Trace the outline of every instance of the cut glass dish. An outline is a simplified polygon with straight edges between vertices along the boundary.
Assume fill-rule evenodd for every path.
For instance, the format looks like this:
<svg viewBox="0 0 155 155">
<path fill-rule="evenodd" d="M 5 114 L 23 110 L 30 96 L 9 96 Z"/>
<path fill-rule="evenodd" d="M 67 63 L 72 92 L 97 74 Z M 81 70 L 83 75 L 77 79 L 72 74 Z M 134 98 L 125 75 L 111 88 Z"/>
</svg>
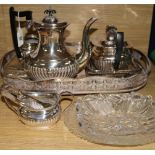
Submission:
<svg viewBox="0 0 155 155">
<path fill-rule="evenodd" d="M 143 96 L 139 94 L 135 93 L 127 93 L 123 94 L 109 94 L 89 95 L 78 97 L 76 101 L 67 108 L 64 114 L 64 122 L 70 131 L 78 136 L 91 142 L 102 144 L 117 145 L 141 145 L 155 141 L 155 103 L 151 96 Z"/>
</svg>

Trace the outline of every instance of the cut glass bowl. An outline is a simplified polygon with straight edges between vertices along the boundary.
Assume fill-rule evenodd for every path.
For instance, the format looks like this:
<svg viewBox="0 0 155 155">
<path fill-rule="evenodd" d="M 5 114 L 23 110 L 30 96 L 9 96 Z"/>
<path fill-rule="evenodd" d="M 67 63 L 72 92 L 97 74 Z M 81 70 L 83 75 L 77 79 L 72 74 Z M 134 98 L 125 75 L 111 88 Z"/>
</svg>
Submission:
<svg viewBox="0 0 155 155">
<path fill-rule="evenodd" d="M 64 120 L 65 124 L 69 129 L 73 133 L 77 135 L 82 138 L 94 143 L 116 145 L 141 145 L 155 141 L 155 102 L 153 101 L 151 96 L 143 96 L 139 94 L 135 93 L 126 93 L 124 94 L 109 94 L 89 95 L 78 97 L 76 101 L 67 108 L 64 114 Z"/>
</svg>

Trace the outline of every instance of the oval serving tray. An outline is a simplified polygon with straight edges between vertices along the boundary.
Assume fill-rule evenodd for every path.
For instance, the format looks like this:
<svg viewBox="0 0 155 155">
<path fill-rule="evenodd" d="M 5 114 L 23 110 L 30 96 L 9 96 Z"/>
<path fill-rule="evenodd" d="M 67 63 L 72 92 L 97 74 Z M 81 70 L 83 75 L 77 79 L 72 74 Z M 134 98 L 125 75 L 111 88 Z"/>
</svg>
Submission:
<svg viewBox="0 0 155 155">
<path fill-rule="evenodd" d="M 15 87 L 18 89 L 22 89 L 30 91 L 38 91 L 36 90 L 49 91 L 54 90 L 58 92 L 65 92 L 67 91 L 72 93 L 73 94 L 80 94 L 99 93 L 103 93 L 130 92 L 141 88 L 147 83 L 148 73 L 150 72 L 151 66 L 149 59 L 142 53 L 138 51 L 136 51 L 133 55 L 133 56 L 137 61 L 138 63 L 142 64 L 141 69 L 142 67 L 141 71 L 136 74 L 125 77 L 114 77 L 98 75 L 90 76 L 86 76 L 86 74 L 84 70 L 80 73 L 79 73 L 77 77 L 73 78 L 56 78 L 47 80 L 37 81 L 32 81 L 28 76 L 24 70 L 21 64 L 22 64 L 16 57 L 15 51 L 14 50 L 5 54 L 3 58 L 1 59 L 0 68 L 1 75 L 4 81 L 4 83 L 6 83 Z M 77 48 L 75 49 L 77 52 L 79 47 L 71 44 L 67 47 L 70 48 Z"/>
</svg>

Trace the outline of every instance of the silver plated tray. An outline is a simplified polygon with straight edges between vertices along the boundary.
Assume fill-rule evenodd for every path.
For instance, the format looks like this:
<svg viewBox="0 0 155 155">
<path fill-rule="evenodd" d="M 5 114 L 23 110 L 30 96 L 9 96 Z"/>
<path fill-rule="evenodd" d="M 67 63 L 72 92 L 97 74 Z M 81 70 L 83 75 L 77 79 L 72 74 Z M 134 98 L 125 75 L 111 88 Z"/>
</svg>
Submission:
<svg viewBox="0 0 155 155">
<path fill-rule="evenodd" d="M 0 68 L 1 76 L 6 84 L 10 85 L 19 89 L 30 91 L 49 91 L 54 90 L 58 92 L 65 92 L 67 91 L 72 93 L 73 94 L 79 94 L 100 93 L 104 93 L 129 92 L 142 88 L 147 82 L 148 74 L 150 71 L 151 67 L 150 62 L 146 56 L 140 52 L 134 53 L 135 57 L 136 58 L 138 62 L 142 64 L 141 68 L 142 68 L 141 72 L 138 72 L 137 74 L 126 76 L 128 77 L 117 77 L 103 76 L 97 75 L 91 76 L 87 76 L 84 70 L 80 73 L 79 73 L 77 77 L 73 78 L 57 78 L 46 80 L 39 81 L 35 81 L 31 80 L 24 70 L 23 67 L 19 61 L 16 57 L 15 51 L 14 50 L 5 54 L 3 58 L 1 59 Z M 70 48 L 74 48 L 72 47 L 70 46 Z"/>
<path fill-rule="evenodd" d="M 91 142 L 102 144 L 117 145 L 142 145 L 148 143 L 155 142 L 155 103 L 151 96 L 143 96 L 139 94 L 135 93 L 126 93 L 124 94 L 110 94 L 89 95 L 78 97 L 76 101 L 67 108 L 64 113 L 64 122 L 65 124 L 71 132 L 80 137 Z"/>
</svg>

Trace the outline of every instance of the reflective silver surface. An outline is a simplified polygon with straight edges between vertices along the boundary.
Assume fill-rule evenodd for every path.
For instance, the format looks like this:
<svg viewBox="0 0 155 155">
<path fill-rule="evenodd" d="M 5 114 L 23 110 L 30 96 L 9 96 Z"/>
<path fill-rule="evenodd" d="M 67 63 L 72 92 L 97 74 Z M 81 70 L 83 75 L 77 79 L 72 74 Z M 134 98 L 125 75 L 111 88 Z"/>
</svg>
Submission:
<svg viewBox="0 0 155 155">
<path fill-rule="evenodd" d="M 11 51 L 7 53 L 6 53 L 2 59 L 0 63 L 0 67 L 1 75 L 5 83 L 14 87 L 18 89 L 30 91 L 50 91 L 54 90 L 58 92 L 61 92 L 68 91 L 74 94 L 81 94 L 100 93 L 125 92 L 129 92 L 142 88 L 147 83 L 148 75 L 151 69 L 150 61 L 148 61 L 148 59 L 142 52 L 138 51 L 134 51 L 132 55 L 133 55 L 133 57 L 141 67 L 141 72 L 139 72 L 132 74 L 127 74 L 129 75 L 124 77 L 122 76 L 121 78 L 116 76 L 102 76 L 98 74 L 94 73 L 96 74 L 93 76 L 87 76 L 85 72 L 84 71 L 79 74 L 76 78 L 56 78 L 48 80 L 41 80 L 35 81 L 31 80 L 21 65 L 16 57 L 15 51 Z M 71 44 L 67 44 L 68 48 L 76 49 L 79 46 L 74 44 L 73 45 L 72 47 Z M 68 46 L 70 45 L 71 47 Z"/>
<path fill-rule="evenodd" d="M 42 23 L 37 23 L 33 22 L 29 23 L 30 27 L 28 31 L 35 28 L 38 34 L 36 35 L 38 38 L 38 43 L 33 43 L 33 39 L 31 36 L 31 42 L 30 40 L 26 40 L 26 41 L 21 48 L 20 47 L 23 57 L 23 65 L 25 70 L 32 80 L 41 80 L 50 79 L 56 77 L 74 77 L 83 69 L 84 69 L 87 63 L 90 58 L 92 51 L 91 46 L 89 42 L 89 29 L 92 24 L 96 21 L 96 18 L 90 18 L 86 24 L 83 31 L 83 35 L 81 48 L 79 53 L 74 57 L 70 54 L 69 53 L 65 45 L 64 40 L 64 31 L 67 26 L 68 26 L 67 22 L 64 22 L 60 23 L 57 18 L 53 16 L 53 13 L 55 13 L 55 10 L 46 10 L 45 13 L 49 14 L 43 19 Z M 28 32 L 29 35 L 33 35 L 34 31 L 32 31 L 33 33 Z M 73 54 L 76 51 L 72 51 Z"/>
<path fill-rule="evenodd" d="M 101 41 L 101 46 L 95 46 L 94 44 L 92 55 L 90 60 L 87 66 L 86 71 L 87 75 L 97 75 L 121 77 L 125 77 L 133 75 L 142 72 L 144 64 L 140 62 L 140 59 L 143 59 L 146 65 L 150 66 L 148 67 L 146 72 L 149 73 L 151 64 L 148 58 L 139 51 L 133 48 L 129 48 L 127 45 L 127 42 L 124 41 L 124 34 L 121 32 L 117 32 L 117 28 L 113 26 L 107 26 L 106 33 L 107 36 L 105 41 Z M 122 36 L 120 43 L 119 42 L 118 34 L 121 34 Z"/>
<path fill-rule="evenodd" d="M 1 90 L 1 95 L 2 99 L 8 106 L 11 109 L 16 113 L 21 121 L 25 124 L 30 126 L 47 128 L 50 127 L 59 120 L 61 112 L 61 109 L 59 104 L 60 96 L 55 92 L 52 93 L 52 90 L 51 92 L 31 91 L 21 91 L 15 88 L 5 85 L 4 85 Z"/>
</svg>

